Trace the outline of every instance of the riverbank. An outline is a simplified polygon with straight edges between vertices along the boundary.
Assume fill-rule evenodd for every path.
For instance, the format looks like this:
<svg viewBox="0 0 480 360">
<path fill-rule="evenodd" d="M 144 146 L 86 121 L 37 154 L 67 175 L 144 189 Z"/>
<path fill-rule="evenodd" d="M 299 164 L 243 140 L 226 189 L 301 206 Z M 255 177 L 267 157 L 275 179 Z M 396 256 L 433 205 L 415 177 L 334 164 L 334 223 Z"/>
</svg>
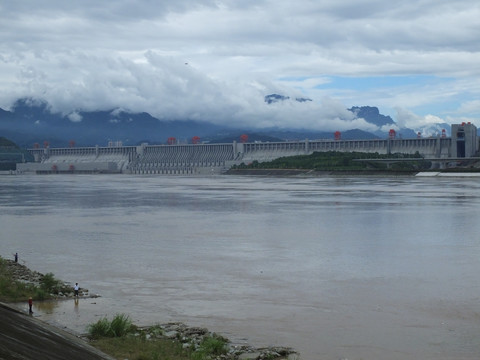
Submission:
<svg viewBox="0 0 480 360">
<path fill-rule="evenodd" d="M 26 266 L 17 261 L 2 259 L 2 262 L 5 268 L 6 273 L 8 273 L 11 279 L 29 287 L 32 289 L 41 289 L 46 276 L 46 275 L 38 272 L 30 269 Z M 42 295 L 47 299 L 51 299 L 74 298 L 74 285 L 54 278 L 52 274 L 47 274 L 53 284 L 50 284 L 52 288 L 52 293 Z M 96 294 L 90 294 L 88 289 L 79 287 L 79 297 L 89 297 L 94 298 L 99 296 Z M 36 298 L 37 292 L 36 291 L 30 295 L 36 300 L 44 300 Z M 12 299 L 18 301 L 27 300 L 21 298 L 19 299 Z"/>
<path fill-rule="evenodd" d="M 81 359 L 114 359 L 91 347 L 98 346 L 98 342 L 90 342 L 86 334 L 77 334 L 71 329 L 66 328 L 61 329 L 45 322 L 41 321 L 41 314 L 35 311 L 35 316 L 27 315 L 26 302 L 8 304 L 0 303 L 2 323 L 0 327 L 0 359 Z M 219 336 L 205 328 L 190 327 L 182 323 L 169 323 L 142 327 L 135 327 L 135 331 L 129 335 L 135 338 L 142 339 L 143 342 L 132 342 L 132 346 L 145 347 L 145 342 L 166 341 L 177 343 L 187 353 L 193 353 L 202 346 L 206 339 Z M 295 360 L 300 359 L 299 354 L 289 347 L 273 347 L 257 348 L 247 345 L 240 346 L 231 344 L 229 340 L 223 337 L 225 344 L 225 353 L 211 358 L 226 360 L 259 360 L 263 359 L 278 360 Z M 36 286 L 40 286 L 42 279 L 45 275 L 31 269 L 17 262 L 1 259 L 6 268 L 11 280 L 29 284 Z M 67 300 L 73 298 L 73 291 L 67 290 L 72 288 L 71 284 L 63 283 L 66 290 L 55 295 L 54 300 Z M 80 289 L 79 299 L 98 297 L 99 295 L 90 295 L 88 289 Z M 74 357 L 64 355 L 73 353 Z M 52 348 L 56 354 L 52 355 Z M 122 359 L 127 358 L 122 354 Z M 39 301 L 34 302 L 37 306 Z"/>
<path fill-rule="evenodd" d="M 389 176 L 415 176 L 419 171 L 402 171 L 380 170 L 343 170 L 319 171 L 308 169 L 230 169 L 223 174 L 228 175 L 240 175 L 263 176 L 303 176 L 308 177 L 331 176 L 350 176 L 354 175 L 356 176 L 360 175 L 369 176 L 375 175 L 382 176 L 388 175 Z"/>
<path fill-rule="evenodd" d="M 440 177 L 480 177 L 480 172 L 466 169 L 448 169 L 441 171 L 406 171 L 384 170 L 343 170 L 319 171 L 304 169 L 231 169 L 224 173 L 227 175 L 237 175 L 260 176 L 284 176 L 288 177 L 292 176 L 307 177 L 338 176 L 390 176 L 394 177 L 403 176 Z"/>
</svg>

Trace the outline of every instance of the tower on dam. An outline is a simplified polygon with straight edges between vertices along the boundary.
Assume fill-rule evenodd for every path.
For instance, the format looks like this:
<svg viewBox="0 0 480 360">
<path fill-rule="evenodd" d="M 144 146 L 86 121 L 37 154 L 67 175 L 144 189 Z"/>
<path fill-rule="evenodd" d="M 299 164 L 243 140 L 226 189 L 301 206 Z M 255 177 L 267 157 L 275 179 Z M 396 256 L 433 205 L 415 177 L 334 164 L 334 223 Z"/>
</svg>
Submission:
<svg viewBox="0 0 480 360">
<path fill-rule="evenodd" d="M 466 157 L 472 157 L 476 155 L 479 149 L 479 145 L 477 133 L 477 127 L 469 122 L 467 123 L 453 124 L 451 128 L 451 157 L 461 158 Z"/>
</svg>

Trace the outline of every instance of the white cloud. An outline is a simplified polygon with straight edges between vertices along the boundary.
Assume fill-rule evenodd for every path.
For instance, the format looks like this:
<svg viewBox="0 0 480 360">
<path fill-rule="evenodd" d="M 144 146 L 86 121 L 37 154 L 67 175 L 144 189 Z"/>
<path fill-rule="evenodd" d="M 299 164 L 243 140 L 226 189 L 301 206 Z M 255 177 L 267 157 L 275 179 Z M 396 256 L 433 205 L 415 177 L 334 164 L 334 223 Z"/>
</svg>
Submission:
<svg viewBox="0 0 480 360">
<path fill-rule="evenodd" d="M 17 98 L 28 96 L 46 99 L 55 111 L 70 114 L 77 110 L 109 110 L 117 108 L 148 112 L 165 119 L 198 119 L 240 125 L 329 128 L 341 130 L 353 126 L 367 130 L 372 128 L 361 119 L 349 119 L 344 109 L 353 105 L 378 106 L 388 112 L 397 107 L 412 110 L 399 112 L 396 119 L 399 124 L 421 125 L 452 118 L 479 116 L 480 77 L 480 50 L 477 39 L 480 28 L 480 4 L 473 0 L 429 0 L 388 3 L 382 0 L 352 0 L 300 1 L 169 0 L 157 2 L 151 0 L 99 2 L 91 0 L 49 1 L 40 6 L 33 0 L 3 2 L 0 6 L 0 107 L 8 108 Z M 356 88 L 353 84 L 356 78 L 407 76 L 429 76 L 423 84 L 417 83 Z M 271 93 L 279 93 L 293 97 L 308 97 L 315 101 L 300 104 L 293 101 L 268 107 L 262 97 Z M 352 86 L 335 84 L 334 77 L 352 78 Z"/>
<path fill-rule="evenodd" d="M 68 113 L 67 117 L 70 121 L 75 122 L 81 122 L 83 118 L 78 112 L 73 112 L 69 114 Z"/>
<path fill-rule="evenodd" d="M 448 127 L 447 121 L 436 116 L 430 114 L 423 116 L 419 116 L 408 110 L 403 108 L 396 108 L 397 114 L 397 125 L 401 128 L 410 128 L 416 131 L 420 131 L 422 134 L 422 136 L 431 136 L 438 133 L 441 133 L 441 129 Z M 444 126 L 440 124 L 445 124 Z"/>
<path fill-rule="evenodd" d="M 467 101 L 461 104 L 461 105 L 458 110 L 458 112 L 462 114 L 467 113 L 467 114 L 470 113 L 480 114 L 480 100 L 470 100 L 472 101 Z"/>
</svg>

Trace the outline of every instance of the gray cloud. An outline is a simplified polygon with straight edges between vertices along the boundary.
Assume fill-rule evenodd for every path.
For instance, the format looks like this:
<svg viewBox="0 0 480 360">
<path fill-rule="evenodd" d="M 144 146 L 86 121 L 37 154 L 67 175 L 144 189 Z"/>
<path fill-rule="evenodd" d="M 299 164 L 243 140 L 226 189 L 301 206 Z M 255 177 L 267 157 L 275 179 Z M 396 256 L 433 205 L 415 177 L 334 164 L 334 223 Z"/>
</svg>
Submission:
<svg viewBox="0 0 480 360">
<path fill-rule="evenodd" d="M 472 118 L 480 115 L 476 101 L 480 93 L 478 84 L 480 53 L 477 37 L 480 32 L 480 4 L 472 0 L 428 0 L 387 3 L 383 0 L 287 1 L 181 0 L 156 2 L 152 0 L 99 2 L 91 0 L 79 1 L 50 1 L 39 5 L 38 0 L 3 2 L 0 6 L 0 106 L 9 107 L 17 97 L 29 96 L 43 98 L 52 105 L 52 110 L 74 115 L 76 110 L 110 109 L 120 107 L 133 111 L 147 111 L 162 119 L 194 119 L 259 126 L 296 126 L 342 130 L 352 126 L 372 130 L 363 120 L 349 118 L 346 108 L 355 105 L 376 105 L 397 117 L 398 124 L 426 124 L 435 116 L 453 121 L 457 115 Z M 428 75 L 434 79 L 424 84 L 393 85 L 366 89 L 325 86 L 334 77 L 354 78 Z M 275 92 L 293 97 L 304 96 L 315 100 L 308 103 L 289 102 L 268 106 L 263 101 L 263 96 Z M 394 111 L 396 107 L 404 109 L 431 108 L 430 114 L 411 116 L 407 123 L 403 115 Z M 447 102 L 457 103 L 449 110 L 435 115 L 434 110 Z"/>
</svg>

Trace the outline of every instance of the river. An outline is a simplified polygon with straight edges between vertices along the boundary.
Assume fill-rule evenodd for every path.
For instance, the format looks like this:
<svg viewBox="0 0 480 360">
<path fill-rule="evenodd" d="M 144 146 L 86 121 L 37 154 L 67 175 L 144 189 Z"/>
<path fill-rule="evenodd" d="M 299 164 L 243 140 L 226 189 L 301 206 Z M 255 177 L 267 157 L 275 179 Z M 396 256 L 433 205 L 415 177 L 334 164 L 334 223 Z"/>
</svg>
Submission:
<svg viewBox="0 0 480 360">
<path fill-rule="evenodd" d="M 227 336 L 235 343 L 249 343 L 256 346 L 290 346 L 298 350 L 303 360 L 374 359 L 390 360 L 421 359 L 478 359 L 480 355 L 480 223 L 477 217 L 480 211 L 480 184 L 476 178 L 405 177 L 251 177 L 228 176 L 206 177 L 99 175 L 0 176 L 0 255 L 9 259 L 17 251 L 21 262 L 42 273 L 52 272 L 59 278 L 100 294 L 101 298 L 55 302 L 48 305 L 35 304 L 39 318 L 84 333 L 86 325 L 103 317 L 125 312 L 139 326 L 180 320 L 191 326 L 203 326 Z"/>
</svg>

